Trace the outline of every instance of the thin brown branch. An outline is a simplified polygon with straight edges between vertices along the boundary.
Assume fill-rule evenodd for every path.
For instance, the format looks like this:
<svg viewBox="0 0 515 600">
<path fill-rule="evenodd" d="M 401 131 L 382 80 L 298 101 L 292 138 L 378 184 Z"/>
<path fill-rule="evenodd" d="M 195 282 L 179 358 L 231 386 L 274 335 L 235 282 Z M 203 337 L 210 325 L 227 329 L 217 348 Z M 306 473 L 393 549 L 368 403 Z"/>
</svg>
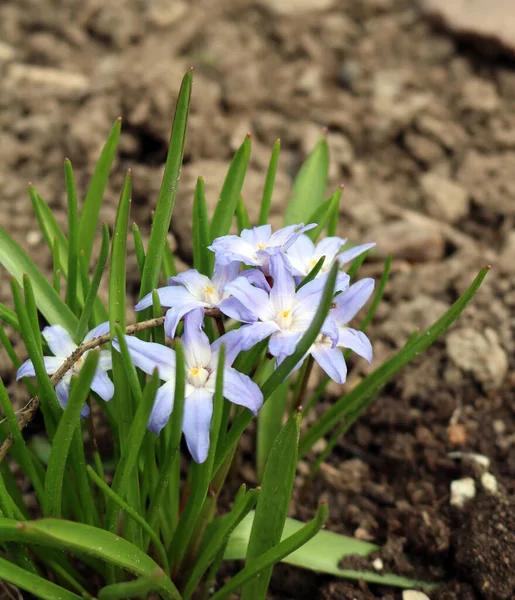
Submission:
<svg viewBox="0 0 515 600">
<path fill-rule="evenodd" d="M 85 353 L 102 345 L 110 341 L 110 334 L 106 334 L 80 345 L 63 363 L 59 368 L 50 378 L 51 383 L 54 387 Z M 23 430 L 34 417 L 38 409 L 40 400 L 39 395 L 36 395 L 29 400 L 18 421 L 19 430 Z M 160 326 L 165 322 L 165 315 L 135 324 L 126 327 L 125 335 L 133 335 L 145 330 Z M 13 439 L 11 434 L 8 436 L 0 447 L 0 463 L 4 459 L 13 443 Z M 216 308 L 205 308 L 205 316 L 217 318 L 221 318 L 221 312 Z"/>
</svg>

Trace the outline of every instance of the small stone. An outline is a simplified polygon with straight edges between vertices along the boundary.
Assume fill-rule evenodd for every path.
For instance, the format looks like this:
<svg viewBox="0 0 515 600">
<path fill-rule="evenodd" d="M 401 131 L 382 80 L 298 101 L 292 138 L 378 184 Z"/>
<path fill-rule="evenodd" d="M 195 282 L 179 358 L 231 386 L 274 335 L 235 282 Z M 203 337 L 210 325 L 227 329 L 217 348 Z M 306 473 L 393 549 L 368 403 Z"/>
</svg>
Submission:
<svg viewBox="0 0 515 600">
<path fill-rule="evenodd" d="M 372 563 L 373 568 L 377 571 L 379 571 L 383 570 L 384 566 L 384 565 L 383 561 L 379 558 L 376 558 Z"/>
<path fill-rule="evenodd" d="M 462 185 L 435 173 L 430 172 L 423 175 L 420 181 L 424 197 L 426 210 L 432 216 L 450 223 L 455 223 L 469 214 L 469 195 L 466 189 Z"/>
<path fill-rule="evenodd" d="M 435 226 L 422 225 L 406 219 L 399 219 L 370 229 L 367 233 L 367 239 L 373 239 L 377 244 L 377 248 L 386 254 L 391 253 L 398 259 L 403 258 L 412 262 L 423 262 L 440 259 L 444 256 L 445 248 L 445 240 L 440 230 Z"/>
<path fill-rule="evenodd" d="M 296 17 L 301 14 L 310 12 L 327 10 L 333 6 L 335 0 L 318 0 L 314 3 L 313 0 L 261 0 L 261 4 L 267 7 L 272 11 L 281 15 L 295 16 Z"/>
<path fill-rule="evenodd" d="M 488 113 L 493 113 L 499 108 L 500 100 L 495 87 L 491 82 L 479 78 L 470 79 L 464 84 L 462 92 L 462 99 L 461 106 L 466 110 Z"/>
<path fill-rule="evenodd" d="M 476 453 L 466 452 L 452 452 L 448 454 L 448 457 L 453 459 L 468 460 L 474 462 L 484 468 L 484 469 L 488 469 L 490 465 L 490 459 L 484 455 Z"/>
<path fill-rule="evenodd" d="M 38 245 L 42 239 L 42 233 L 36 230 L 32 230 L 27 233 L 26 239 L 28 245 L 32 247 Z"/>
<path fill-rule="evenodd" d="M 500 436 L 504 434 L 506 430 L 506 426 L 505 422 L 499 419 L 498 419 L 494 421 L 493 422 L 493 429 L 495 433 L 495 434 Z"/>
<path fill-rule="evenodd" d="M 13 60 L 14 60 L 15 55 L 15 51 L 13 47 L 5 43 L 0 41 L 0 63 L 5 62 L 9 62 Z"/>
<path fill-rule="evenodd" d="M 486 328 L 483 332 L 470 327 L 451 332 L 447 338 L 447 351 L 452 361 L 464 371 L 471 372 L 478 381 L 487 389 L 498 389 L 503 385 L 508 369 L 508 357 L 501 345 L 497 334 L 492 328 Z"/>
<path fill-rule="evenodd" d="M 466 502 L 474 498 L 476 494 L 476 488 L 474 478 L 469 477 L 451 482 L 450 491 L 450 504 L 455 507 L 462 508 Z"/>
<path fill-rule="evenodd" d="M 431 165 L 443 159 L 444 155 L 444 151 L 438 143 L 427 137 L 409 130 L 404 137 L 404 143 L 409 154 L 412 155 L 415 160 L 426 165 Z"/>
<path fill-rule="evenodd" d="M 422 0 L 421 4 L 422 8 L 431 19 L 439 25 L 443 25 L 458 37 L 484 41 L 483 48 L 487 46 L 490 54 L 493 48 L 515 53 L 515 20 L 512 0 L 454 0 Z"/>
<path fill-rule="evenodd" d="M 365 541 L 372 541 L 374 540 L 374 536 L 365 528 L 360 526 L 356 529 L 354 533 L 354 537 L 357 539 Z"/>
<path fill-rule="evenodd" d="M 419 591 L 411 590 L 404 590 L 402 594 L 402 600 L 430 600 L 430 598 L 424 593 Z"/>
<path fill-rule="evenodd" d="M 490 473 L 486 472 L 481 475 L 481 485 L 488 493 L 492 494 L 496 494 L 498 490 L 498 484 L 497 479 Z"/>
</svg>

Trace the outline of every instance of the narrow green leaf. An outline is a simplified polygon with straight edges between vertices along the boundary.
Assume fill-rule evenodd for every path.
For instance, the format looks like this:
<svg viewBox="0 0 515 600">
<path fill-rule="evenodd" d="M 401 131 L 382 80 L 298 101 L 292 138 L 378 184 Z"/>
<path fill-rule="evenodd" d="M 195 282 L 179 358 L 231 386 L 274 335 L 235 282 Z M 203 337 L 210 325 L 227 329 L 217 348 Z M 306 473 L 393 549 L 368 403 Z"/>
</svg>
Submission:
<svg viewBox="0 0 515 600">
<path fill-rule="evenodd" d="M 202 549 L 200 553 L 196 558 L 194 567 L 184 587 L 183 598 L 187 600 L 191 597 L 197 588 L 202 575 L 206 572 L 209 566 L 215 559 L 221 548 L 223 548 L 229 537 L 234 530 L 239 524 L 254 507 L 258 498 L 259 490 L 257 489 L 245 493 L 245 486 L 242 486 L 235 500 L 233 508 L 230 513 L 225 516 L 217 528 L 215 532 L 206 544 L 202 544 Z"/>
<path fill-rule="evenodd" d="M 357 571 L 342 569 L 337 567 L 343 558 L 354 555 L 365 557 L 379 550 L 379 546 L 324 530 L 322 530 L 295 551 L 284 558 L 283 562 L 299 567 L 348 579 L 361 580 L 372 583 L 408 588 L 419 587 L 430 588 L 435 586 L 426 582 L 414 580 L 389 574 L 383 575 L 370 571 Z M 225 560 L 240 560 L 245 557 L 254 516 L 251 512 L 240 524 L 232 534 L 224 556 Z M 282 538 L 284 540 L 296 534 L 304 528 L 305 524 L 287 517 Z"/>
<path fill-rule="evenodd" d="M 154 219 L 147 249 L 147 256 L 151 260 L 146 260 L 141 283 L 140 298 L 150 292 L 157 287 L 160 272 L 170 223 L 176 196 L 183 156 L 190 101 L 193 72 L 190 68 L 183 79 L 177 102 L 166 163 Z M 139 320 L 144 320 L 146 310 L 138 314 Z"/>
<path fill-rule="evenodd" d="M 185 360 L 181 342 L 178 339 L 175 343 L 176 365 L 176 376 L 173 412 L 161 435 L 166 436 L 169 432 L 169 443 L 165 445 L 164 456 L 161 457 L 160 478 L 154 494 L 150 501 L 148 512 L 148 521 L 155 530 L 159 515 L 158 511 L 163 504 L 165 493 L 169 488 L 174 465 L 180 466 L 180 453 L 179 449 L 182 433 L 182 427 L 185 393 Z M 173 500 L 167 508 L 172 526 L 177 522 L 179 506 L 179 487 L 170 490 L 173 495 Z"/>
<path fill-rule="evenodd" d="M 14 443 L 19 453 L 20 461 L 20 465 L 22 469 L 29 478 L 40 501 L 43 501 L 43 483 L 35 466 L 32 460 L 20 430 L 14 410 L 2 380 L 0 378 L 0 402 L 3 412 L 8 423 L 10 432 L 13 437 Z"/>
<path fill-rule="evenodd" d="M 138 404 L 136 412 L 130 428 L 125 451 L 123 452 L 117 467 L 111 488 L 124 500 L 131 484 L 132 475 L 137 472 L 139 453 L 142 445 L 150 415 L 154 402 L 155 397 L 159 384 L 159 377 L 156 370 L 145 388 L 144 392 Z M 111 531 L 115 531 L 117 518 L 117 512 L 112 506 L 108 513 L 108 526 Z M 123 347 L 123 336 L 120 336 L 119 341 L 121 350 Z M 125 355 L 126 349 L 122 350 Z"/>
<path fill-rule="evenodd" d="M 329 152 L 326 138 L 322 137 L 304 163 L 299 172 L 294 183 L 292 194 L 287 205 L 284 224 L 289 225 L 303 222 L 306 223 L 314 208 L 317 208 L 323 201 L 328 180 L 329 168 Z"/>
<path fill-rule="evenodd" d="M 169 579 L 153 559 L 130 542 L 110 532 L 92 526 L 59 519 L 45 519 L 21 522 L 14 520 L 0 517 L 0 538 L 4 541 L 15 541 L 30 545 L 34 544 L 45 547 L 54 548 L 82 557 L 89 556 L 122 568 L 137 575 L 150 576 L 156 576 L 162 572 L 162 588 L 167 589 L 175 589 L 175 598 L 182 598 Z"/>
<path fill-rule="evenodd" d="M 166 552 L 159 538 L 145 520 L 128 504 L 105 483 L 97 474 L 89 464 L 87 470 L 89 476 L 92 480 L 102 491 L 106 497 L 106 500 L 110 499 L 116 504 L 142 527 L 152 541 L 161 561 L 163 567 L 168 574 L 169 572 L 169 566 Z"/>
<path fill-rule="evenodd" d="M 98 298 L 98 291 L 107 261 L 109 250 L 109 228 L 105 222 L 102 227 L 102 243 L 100 252 L 91 282 L 87 289 L 86 299 L 84 305 L 74 337 L 76 343 L 80 343 L 83 339 L 86 332 L 87 326 L 92 314 L 95 303 Z"/>
<path fill-rule="evenodd" d="M 68 242 L 55 218 L 53 213 L 46 203 L 33 186 L 29 183 L 29 194 L 35 214 L 48 247 L 54 256 L 54 246 L 56 238 L 59 249 L 59 268 L 65 277 L 67 276 L 68 248 Z"/>
<path fill-rule="evenodd" d="M 133 223 L 132 228 L 133 237 L 136 256 L 139 271 L 141 276 L 143 272 L 145 261 L 145 251 L 139 228 L 136 223 Z"/>
<path fill-rule="evenodd" d="M 303 546 L 317 534 L 324 525 L 327 518 L 328 509 L 326 504 L 321 503 L 314 519 L 308 524 L 257 558 L 231 579 L 231 581 L 215 594 L 212 596 L 212 600 L 221 600 L 227 597 L 245 583 L 271 567 L 275 564 L 294 552 L 299 548 Z"/>
<path fill-rule="evenodd" d="M 59 324 L 72 334 L 75 330 L 77 321 L 75 316 L 59 296 L 36 266 L 22 249 L 7 233 L 4 229 L 0 227 L 0 262 L 17 280 L 21 285 L 24 272 L 30 277 L 34 291 L 38 308 L 50 324 Z"/>
<path fill-rule="evenodd" d="M 55 392 L 45 368 L 42 353 L 40 349 L 40 342 L 39 333 L 35 336 L 32 327 L 31 322 L 21 295 L 21 290 L 17 281 L 14 278 L 11 282 L 12 292 L 14 303 L 19 320 L 21 333 L 30 358 L 33 362 L 41 400 L 40 405 L 44 416 L 46 432 L 52 440 L 54 432 L 54 424 L 58 419 L 60 415 L 60 409 Z"/>
<path fill-rule="evenodd" d="M 296 469 L 298 445 L 302 416 L 299 412 L 287 422 L 278 435 L 270 451 L 263 477 L 260 496 L 258 500 L 247 552 L 246 561 L 247 567 L 251 567 L 254 561 L 279 544 L 283 530 L 291 497 Z M 259 578 L 252 579 L 242 589 L 242 600 L 264 600 L 272 573 L 272 566 L 260 572 Z"/>
<path fill-rule="evenodd" d="M 298 291 L 305 285 L 316 278 L 323 266 L 326 258 L 324 254 L 318 261 L 312 269 L 304 279 L 300 283 L 295 290 Z"/>
<path fill-rule="evenodd" d="M 251 225 L 248 213 L 245 204 L 241 195 L 240 195 L 236 209 L 236 214 L 238 229 L 240 232 L 245 229 L 250 229 Z"/>
<path fill-rule="evenodd" d="M 59 586 L 12 563 L 5 559 L 0 557 L 0 580 L 14 585 L 21 589 L 30 593 L 39 598 L 46 600 L 81 600 L 83 597 L 73 593 Z"/>
<path fill-rule="evenodd" d="M 186 506 L 180 517 L 170 552 L 170 560 L 172 567 L 176 567 L 183 558 L 188 548 L 205 500 L 213 474 L 213 467 L 223 411 L 224 402 L 223 395 L 223 384 L 225 353 L 225 346 L 223 343 L 220 348 L 217 368 L 215 390 L 213 401 L 213 412 L 210 429 L 210 446 L 207 458 L 203 464 L 191 463 L 191 492 Z"/>
<path fill-rule="evenodd" d="M 277 387 L 271 395 L 269 400 L 262 407 L 257 416 L 258 420 L 256 442 L 257 446 L 256 459 L 258 481 L 261 481 L 269 454 L 274 442 L 282 427 L 284 414 L 290 381 L 287 379 Z M 270 361 L 266 375 L 268 377 L 275 367 L 274 361 Z"/>
<path fill-rule="evenodd" d="M 352 390 L 333 404 L 329 410 L 318 419 L 301 439 L 299 450 L 299 455 L 304 456 L 319 439 L 331 431 L 340 421 L 343 415 L 347 414 L 346 420 L 349 427 L 367 406 L 376 389 L 386 383 L 390 378 L 430 345 L 454 322 L 470 302 L 488 273 L 489 267 L 485 267 L 480 272 L 470 287 L 450 308 L 440 319 L 423 333 L 415 342 L 405 347 L 370 374 Z"/>
<path fill-rule="evenodd" d="M 248 134 L 244 141 L 234 156 L 225 179 L 214 213 L 211 220 L 210 233 L 210 237 L 211 241 L 220 236 L 227 235 L 231 226 L 241 192 L 250 156 L 251 148 L 251 138 Z"/>
<path fill-rule="evenodd" d="M 156 576 L 149 576 L 141 577 L 133 581 L 111 584 L 101 589 L 98 596 L 99 600 L 125 600 L 129 598 L 147 598 L 151 592 L 160 592 L 161 598 L 176 598 L 178 597 L 170 592 L 163 594 L 161 579 L 162 575 Z"/>
<path fill-rule="evenodd" d="M 18 331 L 20 330 L 18 319 L 15 312 L 11 309 L 6 306 L 2 303 L 0 303 L 0 320 L 4 321 L 8 325 L 9 325 Z"/>
<path fill-rule="evenodd" d="M 109 173 L 116 151 L 121 129 L 121 118 L 118 118 L 112 128 L 100 156 L 96 166 L 85 198 L 83 204 L 80 216 L 78 235 L 78 249 L 84 251 L 87 266 L 89 266 L 99 213 Z"/>
<path fill-rule="evenodd" d="M 153 308 L 153 318 L 157 318 L 161 316 L 163 312 L 159 297 L 157 290 L 153 290 L 152 294 Z M 152 331 L 153 341 L 160 344 L 165 345 L 165 340 L 164 325 L 156 326 Z"/>
<path fill-rule="evenodd" d="M 209 271 L 210 257 L 208 247 L 210 243 L 209 232 L 209 221 L 205 196 L 204 179 L 200 176 L 197 181 L 194 198 L 193 211 L 193 244 L 194 266 L 199 272 L 207 276 L 212 275 Z"/>
<path fill-rule="evenodd" d="M 45 496 L 43 506 L 45 516 L 61 517 L 63 479 L 68 455 L 74 434 L 80 420 L 80 413 L 89 394 L 91 385 L 97 366 L 99 356 L 98 352 L 90 352 L 87 356 L 77 381 L 71 388 L 69 400 L 59 423 L 53 440 L 45 482 Z"/>
<path fill-rule="evenodd" d="M 340 199 L 342 194 L 343 188 L 341 187 L 318 207 L 307 220 L 306 223 L 316 223 L 318 226 L 306 232 L 306 235 L 314 242 L 316 242 L 331 218 L 335 211 L 335 207 L 338 207 Z"/>
<path fill-rule="evenodd" d="M 125 332 L 126 322 L 126 250 L 127 234 L 131 200 L 131 171 L 129 170 L 126 175 L 122 189 L 118 208 L 112 243 L 109 285 L 109 317 L 111 337 L 114 337 L 116 325 L 120 326 L 121 330 Z M 125 444 L 128 433 L 132 413 L 131 406 L 129 385 L 124 372 L 120 355 L 113 348 L 112 353 L 112 369 L 115 391 L 112 401 L 116 415 L 121 453 L 125 452 Z"/>
<path fill-rule="evenodd" d="M 339 267 L 336 262 L 328 274 L 327 280 L 318 309 L 309 327 L 304 334 L 297 345 L 295 353 L 286 358 L 267 380 L 262 387 L 263 396 L 266 402 L 272 393 L 288 376 L 299 362 L 303 359 L 319 333 L 332 304 L 336 279 Z M 215 463 L 215 473 L 219 469 L 228 455 L 239 439 L 241 435 L 251 421 L 253 415 L 246 409 L 236 419 L 231 428 L 225 437 L 225 442 L 217 456 Z"/>
<path fill-rule="evenodd" d="M 25 273 L 23 276 L 23 285 L 25 300 L 26 311 L 29 319 L 36 346 L 40 354 L 42 354 L 43 350 L 40 332 L 38 312 L 33 288 L 29 276 Z"/>
<path fill-rule="evenodd" d="M 339 209 L 339 204 L 340 198 L 338 202 L 333 206 L 333 212 L 331 213 L 327 227 L 327 236 L 330 237 L 336 236 L 338 231 Z M 341 188 L 342 192 L 344 188 L 343 185 Z"/>
<path fill-rule="evenodd" d="M 280 149 L 280 140 L 278 139 L 274 144 L 266 176 L 260 211 L 258 222 L 258 225 L 262 225 L 267 224 L 271 207 L 272 197 L 274 187 Z"/>
<path fill-rule="evenodd" d="M 57 237 L 55 237 L 54 242 L 52 254 L 53 258 L 53 288 L 60 297 L 61 283 L 60 255 L 59 248 L 59 243 Z"/>
<path fill-rule="evenodd" d="M 78 284 L 79 286 L 78 275 L 78 229 L 79 223 L 78 218 L 77 195 L 71 161 L 66 159 L 64 165 L 67 196 L 68 220 L 68 266 L 66 296 L 66 303 L 75 314 L 77 314 Z"/>
<path fill-rule="evenodd" d="M 375 292 L 374 297 L 360 328 L 364 332 L 372 320 L 380 304 L 384 294 L 385 289 L 389 279 L 392 260 L 392 256 L 390 253 L 387 257 L 381 278 Z"/>
</svg>

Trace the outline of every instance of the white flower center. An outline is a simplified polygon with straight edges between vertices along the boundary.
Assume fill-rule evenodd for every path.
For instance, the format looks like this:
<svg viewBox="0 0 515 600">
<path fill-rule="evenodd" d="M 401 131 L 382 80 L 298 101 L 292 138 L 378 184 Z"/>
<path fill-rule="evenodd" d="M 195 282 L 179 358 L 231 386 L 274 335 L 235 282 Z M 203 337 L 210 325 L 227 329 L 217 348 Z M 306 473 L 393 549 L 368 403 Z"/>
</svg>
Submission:
<svg viewBox="0 0 515 600">
<path fill-rule="evenodd" d="M 219 294 L 213 285 L 208 285 L 202 289 L 202 301 L 208 304 L 215 305 L 220 302 L 220 296 Z"/>
<path fill-rule="evenodd" d="M 276 318 L 276 322 L 282 330 L 287 330 L 291 328 L 293 320 L 292 309 L 281 309 L 277 314 Z"/>
<path fill-rule="evenodd" d="M 203 387 L 209 377 L 210 373 L 207 369 L 201 366 L 189 368 L 187 374 L 187 378 L 189 383 L 195 387 Z"/>
<path fill-rule="evenodd" d="M 325 345 L 330 347 L 332 346 L 332 342 L 330 338 L 327 335 L 323 334 L 318 334 L 317 338 L 315 340 L 315 344 L 320 345 Z"/>
</svg>

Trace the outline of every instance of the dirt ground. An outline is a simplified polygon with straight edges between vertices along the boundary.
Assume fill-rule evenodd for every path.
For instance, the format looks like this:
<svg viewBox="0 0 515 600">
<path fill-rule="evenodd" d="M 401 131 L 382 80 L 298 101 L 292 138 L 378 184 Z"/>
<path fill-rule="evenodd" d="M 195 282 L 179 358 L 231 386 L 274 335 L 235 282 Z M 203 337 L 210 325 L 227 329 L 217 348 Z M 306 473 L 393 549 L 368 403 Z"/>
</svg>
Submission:
<svg viewBox="0 0 515 600">
<path fill-rule="evenodd" d="M 300 494 L 308 463 L 299 466 L 296 502 L 290 515 L 305 520 L 312 516 L 319 497 L 330 503 L 329 529 L 383 545 L 384 570 L 447 582 L 430 597 L 444 600 L 507 599 L 515 597 L 515 403 L 514 399 L 515 213 L 515 59 L 435 28 L 414 0 L 239 0 L 219 1 L 69 0 L 4 0 L 0 7 L 0 223 L 48 270 L 51 264 L 32 211 L 26 188 L 30 179 L 66 225 L 63 158 L 71 158 L 82 194 L 112 122 L 121 114 L 124 121 L 119 154 L 101 217 L 112 225 L 124 171 L 129 166 L 134 170 L 133 218 L 148 238 L 151 209 L 156 201 L 176 95 L 182 75 L 191 64 L 195 67 L 193 101 L 185 158 L 172 230 L 182 262 L 191 259 L 190 217 L 193 186 L 198 174 L 205 177 L 208 203 L 213 208 L 230 158 L 248 130 L 253 135 L 253 151 L 244 194 L 253 218 L 272 144 L 280 136 L 283 146 L 272 220 L 278 225 L 294 174 L 325 126 L 331 151 L 331 189 L 346 184 L 339 233 L 357 241 L 377 241 L 378 252 L 361 272 L 379 278 L 384 255 L 394 253 L 393 273 L 384 302 L 370 331 L 377 365 L 405 342 L 414 329 L 426 327 L 445 311 L 486 263 L 494 266 L 472 305 L 451 332 L 389 384 L 366 414 L 341 442 L 305 497 Z M 401 598 L 400 592 L 311 574 L 280 565 L 276 570 L 269 597 L 339 599 Z M 477 496 L 462 509 L 450 505 L 450 482 L 470 475 L 476 482 Z M 493 475 L 499 488 L 496 496 L 486 491 L 485 471 Z M 2 274 L 0 301 L 10 304 L 8 278 Z M 4 355 L 0 355 L 0 373 L 7 382 L 13 379 Z M 352 386 L 366 371 L 359 360 L 347 386 Z M 341 390 L 333 387 L 320 407 L 321 411 Z M 473 460 L 472 453 L 487 456 L 488 466 Z M 129 278 L 129 293 L 136 295 L 138 280 Z M 129 276 L 137 272 L 134 254 L 130 255 Z M 243 477 L 252 481 L 252 469 L 244 468 Z M 351 560 L 346 566 L 371 567 Z"/>
</svg>

